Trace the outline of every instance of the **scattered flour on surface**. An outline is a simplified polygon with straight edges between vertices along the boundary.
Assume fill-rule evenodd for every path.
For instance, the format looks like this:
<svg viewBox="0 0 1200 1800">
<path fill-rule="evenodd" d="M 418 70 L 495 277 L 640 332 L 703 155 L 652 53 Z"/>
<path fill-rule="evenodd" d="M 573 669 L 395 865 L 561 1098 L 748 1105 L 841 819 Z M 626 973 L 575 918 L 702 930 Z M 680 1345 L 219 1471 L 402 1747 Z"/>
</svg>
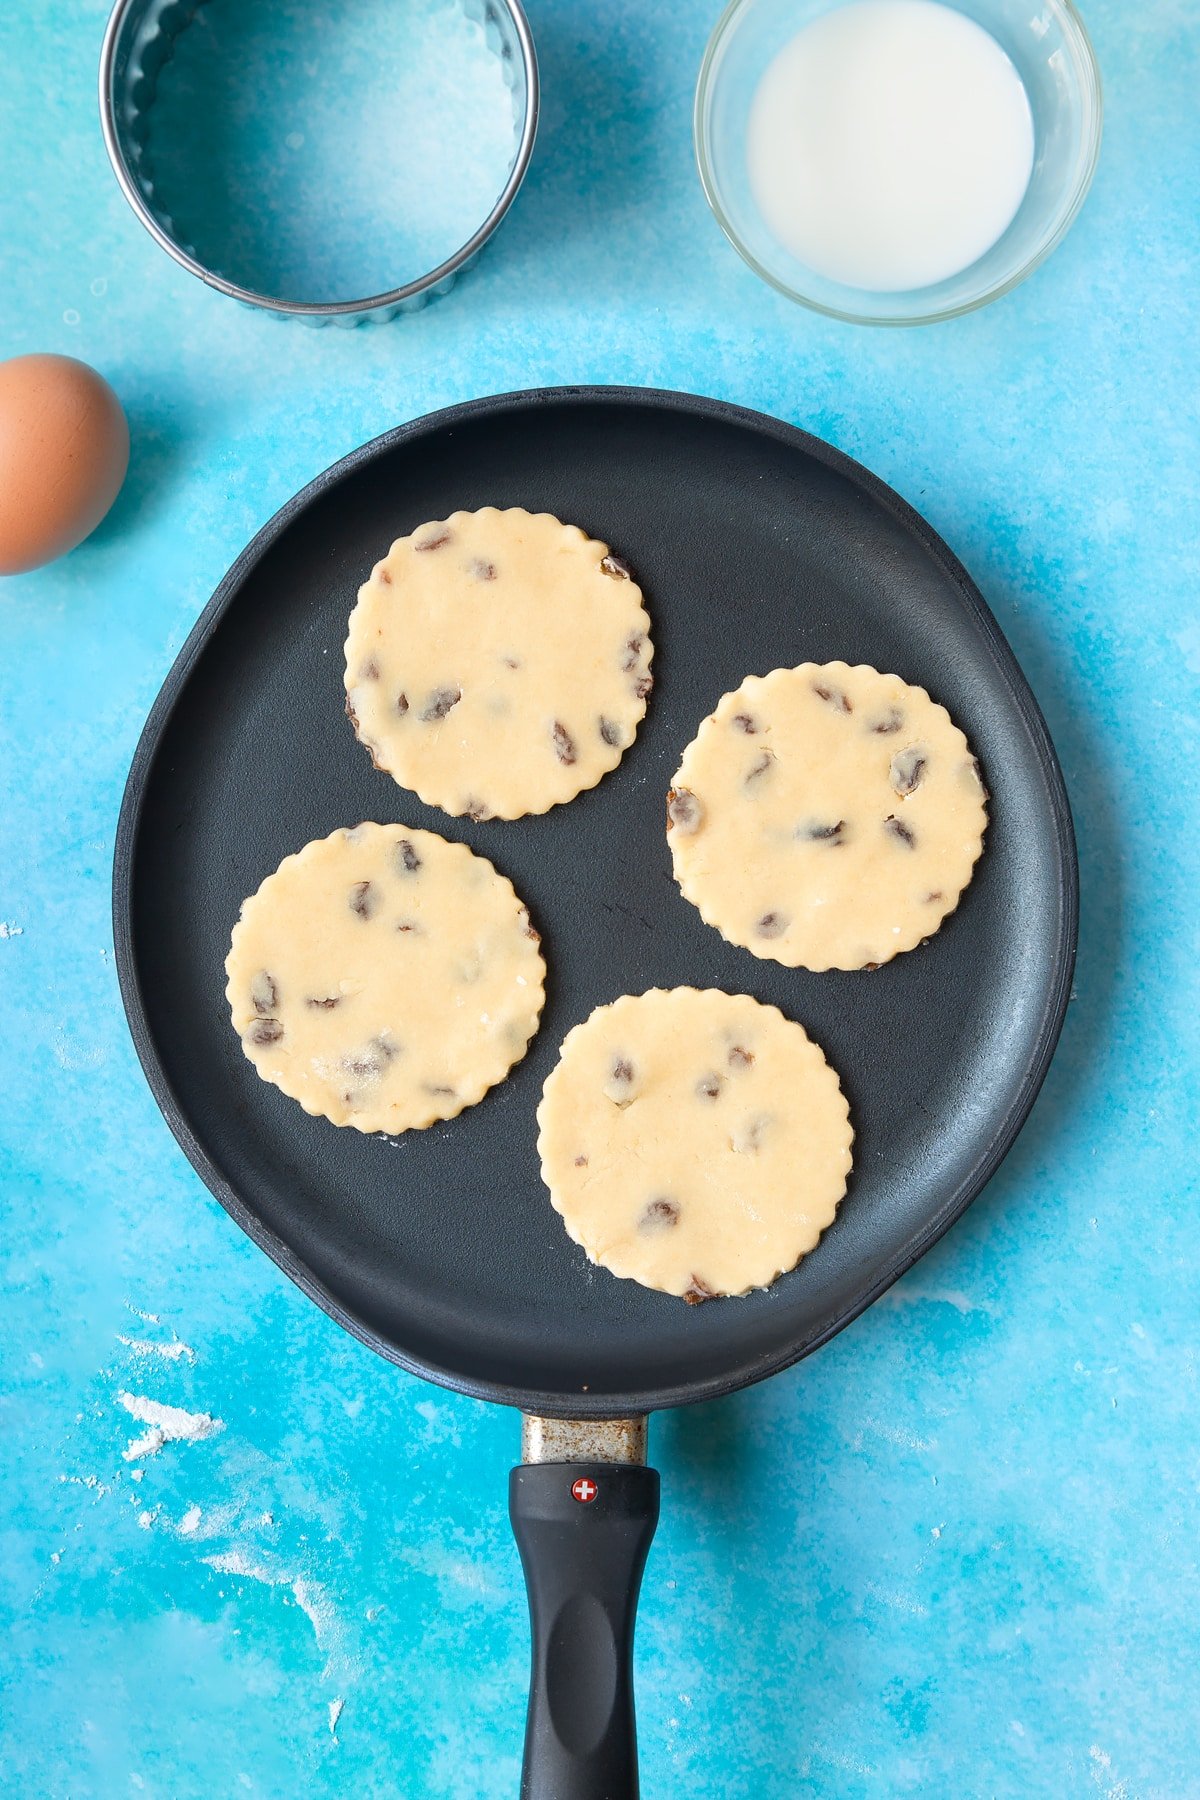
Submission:
<svg viewBox="0 0 1200 1800">
<path fill-rule="evenodd" d="M 132 1440 L 123 1452 L 123 1458 L 127 1462 L 157 1454 L 166 1443 L 176 1441 L 197 1442 L 209 1438 L 224 1429 L 223 1422 L 206 1413 L 193 1413 L 122 1390 L 117 1396 L 117 1402 L 136 1420 L 150 1428 L 142 1437 Z"/>
<path fill-rule="evenodd" d="M 0 920 L 0 941 L 18 937 L 24 934 L 24 927 L 12 921 Z"/>
<path fill-rule="evenodd" d="M 253 1562 L 240 1550 L 212 1554 L 203 1558 L 204 1563 L 218 1573 L 259 1581 L 268 1586 L 290 1585 L 291 1577 L 282 1573 L 268 1570 L 265 1566 Z"/>
<path fill-rule="evenodd" d="M 124 1302 L 126 1310 L 145 1323 L 157 1325 L 161 1324 L 161 1319 L 159 1315 L 143 1310 L 128 1300 Z"/>
<path fill-rule="evenodd" d="M 52 1036 L 52 1043 L 56 1059 L 63 1068 L 70 1071 L 78 1071 L 98 1068 L 106 1062 L 109 1051 L 102 1045 L 86 1046 L 68 1035 L 63 1027 L 55 1027 Z"/>
<path fill-rule="evenodd" d="M 133 1338 L 119 1332 L 116 1339 L 134 1355 L 146 1358 L 156 1356 L 169 1360 L 178 1360 L 185 1357 L 190 1363 L 196 1360 L 194 1349 L 177 1337 L 166 1343 L 152 1340 Z"/>
<path fill-rule="evenodd" d="M 344 1699 L 339 1697 L 329 1702 L 328 1711 L 330 1735 L 337 1741 L 337 1726 L 345 1704 Z"/>
<path fill-rule="evenodd" d="M 1102 1790 L 1106 1800 L 1137 1800 L 1136 1795 L 1132 1794 L 1127 1782 L 1123 1779 L 1110 1782 L 1113 1772 L 1111 1756 L 1101 1746 L 1094 1744 L 1089 1747 L 1089 1755 L 1092 1765 L 1091 1773 L 1093 1782 Z"/>
<path fill-rule="evenodd" d="M 863 1445 L 863 1432 L 868 1431 L 896 1446 L 919 1452 L 927 1452 L 937 1448 L 936 1439 L 924 1439 L 905 1427 L 876 1419 L 868 1416 L 862 1422 L 862 1428 L 856 1435 L 851 1447 L 855 1450 L 861 1450 Z"/>
<path fill-rule="evenodd" d="M 922 1602 L 899 1590 L 885 1588 L 873 1581 L 867 1583 L 866 1592 L 880 1603 L 895 1611 L 911 1614 L 916 1617 L 927 1617 L 928 1609 Z"/>
<path fill-rule="evenodd" d="M 193 1504 L 181 1518 L 178 1529 L 181 1535 L 190 1535 L 194 1533 L 199 1525 L 202 1517 L 202 1509 L 197 1505 Z"/>
<path fill-rule="evenodd" d="M 338 1625 L 336 1612 L 325 1590 L 319 1583 L 298 1575 L 292 1584 L 292 1592 L 298 1605 L 308 1618 L 313 1628 L 317 1644 L 322 1651 L 329 1652 L 333 1647 Z"/>
<path fill-rule="evenodd" d="M 846 1751 L 815 1741 L 811 1746 L 814 1755 L 830 1765 L 864 1777 L 874 1776 L 877 1772 L 875 1767 Z"/>
</svg>

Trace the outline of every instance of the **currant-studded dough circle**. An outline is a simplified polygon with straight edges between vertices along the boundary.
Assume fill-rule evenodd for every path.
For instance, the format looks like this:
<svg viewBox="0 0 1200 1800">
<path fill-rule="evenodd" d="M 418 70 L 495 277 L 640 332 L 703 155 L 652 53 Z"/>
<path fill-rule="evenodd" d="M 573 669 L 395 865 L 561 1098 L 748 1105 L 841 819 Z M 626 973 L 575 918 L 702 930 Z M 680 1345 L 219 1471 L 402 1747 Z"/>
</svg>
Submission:
<svg viewBox="0 0 1200 1800">
<path fill-rule="evenodd" d="M 652 685 L 650 623 L 630 569 L 608 547 L 548 514 L 486 508 L 427 524 L 395 543 L 359 591 L 346 642 L 346 711 L 375 764 L 430 805 L 477 819 L 541 813 L 597 784 L 633 742 Z"/>
<path fill-rule="evenodd" d="M 751 676 L 720 701 L 685 752 L 667 799 L 667 829 L 676 878 L 684 895 L 725 938 L 761 957 L 818 971 L 876 966 L 926 940 L 957 906 L 982 849 L 987 795 L 967 740 L 946 711 L 922 689 L 868 667 L 835 662 Z"/>
<path fill-rule="evenodd" d="M 695 1302 L 767 1286 L 814 1247 L 847 1189 L 853 1131 L 837 1075 L 800 1025 L 747 996 L 686 988 L 651 991 L 600 1007 L 566 1036 L 537 1114 L 543 1179 L 572 1239 L 611 1273 Z"/>
<path fill-rule="evenodd" d="M 314 1114 L 368 1133 L 426 1127 L 479 1101 L 523 1055 L 539 1021 L 546 969 L 527 912 L 507 879 L 467 847 L 407 826 L 368 824 L 338 831 L 286 858 L 242 906 L 225 967 L 233 1026 L 257 1071 Z"/>
</svg>

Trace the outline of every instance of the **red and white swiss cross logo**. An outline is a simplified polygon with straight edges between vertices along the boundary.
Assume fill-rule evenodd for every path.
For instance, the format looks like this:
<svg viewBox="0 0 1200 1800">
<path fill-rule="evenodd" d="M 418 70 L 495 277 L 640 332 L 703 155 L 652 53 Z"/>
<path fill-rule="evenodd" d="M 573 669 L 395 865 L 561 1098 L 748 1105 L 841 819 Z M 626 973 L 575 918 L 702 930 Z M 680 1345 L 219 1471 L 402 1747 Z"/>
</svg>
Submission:
<svg viewBox="0 0 1200 1800">
<path fill-rule="evenodd" d="M 574 1482 L 571 1489 L 572 1495 L 577 1502 L 587 1503 L 594 1501 L 598 1494 L 598 1485 L 588 1477 L 581 1477 Z"/>
</svg>

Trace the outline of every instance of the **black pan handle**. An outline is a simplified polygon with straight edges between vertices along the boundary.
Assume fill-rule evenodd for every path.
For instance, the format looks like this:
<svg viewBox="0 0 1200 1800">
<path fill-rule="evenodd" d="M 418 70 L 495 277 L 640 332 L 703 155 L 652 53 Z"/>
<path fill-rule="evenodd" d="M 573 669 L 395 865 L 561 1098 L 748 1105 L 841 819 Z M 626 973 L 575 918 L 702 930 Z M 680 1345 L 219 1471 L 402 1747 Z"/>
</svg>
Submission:
<svg viewBox="0 0 1200 1800">
<path fill-rule="evenodd" d="M 659 1515 L 659 1476 L 655 1470 L 626 1464 L 544 1462 L 515 1468 L 510 1475 L 510 1517 L 526 1577 L 532 1633 L 532 1666 L 521 1800 L 639 1800 L 632 1669 L 635 1614 L 642 1574 Z"/>
</svg>

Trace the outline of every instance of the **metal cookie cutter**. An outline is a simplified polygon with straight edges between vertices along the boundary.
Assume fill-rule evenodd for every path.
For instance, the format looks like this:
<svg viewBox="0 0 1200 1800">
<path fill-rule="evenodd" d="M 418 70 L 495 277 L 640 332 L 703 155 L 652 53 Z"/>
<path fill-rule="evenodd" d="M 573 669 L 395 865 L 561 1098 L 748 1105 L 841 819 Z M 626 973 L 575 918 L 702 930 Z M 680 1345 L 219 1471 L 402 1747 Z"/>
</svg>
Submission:
<svg viewBox="0 0 1200 1800">
<path fill-rule="evenodd" d="M 462 13 L 484 27 L 488 46 L 501 61 L 505 83 L 513 95 L 514 149 L 508 176 L 490 212 L 464 244 L 435 267 L 397 287 L 368 297 L 333 301 L 288 300 L 243 286 L 200 261 L 157 199 L 147 147 L 149 115 L 155 99 L 159 75 L 172 55 L 176 40 L 207 0 L 117 0 L 105 31 L 99 68 L 99 98 L 103 135 L 111 164 L 128 202 L 148 232 L 175 261 L 211 287 L 249 305 L 316 325 L 353 325 L 418 310 L 447 291 L 477 257 L 506 214 L 526 174 L 535 141 L 539 106 L 539 84 L 535 46 L 520 0 L 460 0 Z"/>
</svg>

